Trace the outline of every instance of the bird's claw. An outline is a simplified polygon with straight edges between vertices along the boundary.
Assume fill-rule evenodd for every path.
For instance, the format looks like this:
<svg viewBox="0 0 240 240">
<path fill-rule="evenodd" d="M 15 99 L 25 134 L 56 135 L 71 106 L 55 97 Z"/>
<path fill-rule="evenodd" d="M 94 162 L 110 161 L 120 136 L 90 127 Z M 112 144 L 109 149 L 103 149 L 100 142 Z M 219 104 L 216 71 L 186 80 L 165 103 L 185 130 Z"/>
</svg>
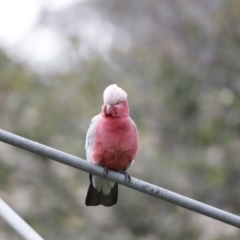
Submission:
<svg viewBox="0 0 240 240">
<path fill-rule="evenodd" d="M 127 171 L 123 171 L 122 173 L 123 173 L 125 177 L 125 181 L 126 181 L 128 186 L 132 185 L 131 184 L 131 177 L 128 173 Z M 103 177 L 106 177 L 108 175 L 109 169 L 108 168 L 104 166 Z"/>
<path fill-rule="evenodd" d="M 108 168 L 104 166 L 103 177 L 106 177 L 108 174 Z"/>
<path fill-rule="evenodd" d="M 123 172 L 124 176 L 125 174 L 125 181 L 126 181 L 128 186 L 132 185 L 131 184 L 131 177 L 128 173 L 127 171 Z"/>
</svg>

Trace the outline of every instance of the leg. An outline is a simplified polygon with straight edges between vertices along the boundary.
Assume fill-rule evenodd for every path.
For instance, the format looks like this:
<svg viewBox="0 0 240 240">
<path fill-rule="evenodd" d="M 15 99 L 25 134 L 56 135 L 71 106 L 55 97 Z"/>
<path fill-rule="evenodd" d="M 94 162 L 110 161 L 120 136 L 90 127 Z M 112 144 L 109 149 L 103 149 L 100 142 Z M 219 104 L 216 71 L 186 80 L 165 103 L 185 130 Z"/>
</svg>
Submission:
<svg viewBox="0 0 240 240">
<path fill-rule="evenodd" d="M 128 173 L 126 169 L 125 171 L 121 172 L 125 175 L 125 180 L 127 183 L 129 187 L 131 184 L 131 177 Z"/>
<path fill-rule="evenodd" d="M 134 162 L 134 160 L 132 160 L 129 164 L 126 169 L 121 172 L 125 175 L 125 179 L 129 187 L 131 184 L 131 177 L 128 173 L 128 170 Z"/>
<path fill-rule="evenodd" d="M 108 168 L 105 166 L 103 166 L 104 170 L 103 173 L 103 177 L 106 177 L 108 174 Z"/>
</svg>

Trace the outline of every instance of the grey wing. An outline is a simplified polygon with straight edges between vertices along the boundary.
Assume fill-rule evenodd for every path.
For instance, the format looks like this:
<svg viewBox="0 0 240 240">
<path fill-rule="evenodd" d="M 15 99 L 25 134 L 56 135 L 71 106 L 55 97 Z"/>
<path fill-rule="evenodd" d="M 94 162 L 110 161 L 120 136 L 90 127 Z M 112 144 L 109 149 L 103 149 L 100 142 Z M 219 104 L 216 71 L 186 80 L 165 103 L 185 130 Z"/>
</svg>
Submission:
<svg viewBox="0 0 240 240">
<path fill-rule="evenodd" d="M 132 161 L 128 166 L 126 170 L 129 170 L 132 165 L 133 165 L 134 161 L 134 158 Z M 136 125 L 134 121 L 131 119 L 131 121 L 133 125 L 136 129 L 136 130 L 138 134 L 138 130 Z"/>
<path fill-rule="evenodd" d="M 138 131 L 137 127 L 135 123 L 132 119 L 131 119 L 132 124 L 135 126 L 137 133 Z"/>
<path fill-rule="evenodd" d="M 88 130 L 86 136 L 85 146 L 87 161 L 91 160 L 90 159 L 91 154 L 93 149 L 92 150 L 96 131 L 98 120 L 100 119 L 101 115 L 100 113 L 99 115 L 97 115 L 92 119 Z"/>
</svg>

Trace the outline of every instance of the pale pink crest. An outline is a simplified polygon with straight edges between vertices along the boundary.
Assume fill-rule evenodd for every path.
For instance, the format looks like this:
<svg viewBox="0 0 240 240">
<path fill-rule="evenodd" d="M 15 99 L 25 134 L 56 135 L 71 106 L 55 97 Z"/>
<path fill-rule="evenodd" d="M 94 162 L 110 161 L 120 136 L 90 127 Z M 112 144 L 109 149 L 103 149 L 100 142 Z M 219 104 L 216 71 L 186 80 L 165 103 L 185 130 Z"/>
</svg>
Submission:
<svg viewBox="0 0 240 240">
<path fill-rule="evenodd" d="M 118 102 L 127 101 L 127 94 L 123 89 L 119 87 L 115 84 L 113 84 L 109 86 L 105 89 L 103 96 L 104 102 L 104 104 L 116 104 Z"/>
</svg>

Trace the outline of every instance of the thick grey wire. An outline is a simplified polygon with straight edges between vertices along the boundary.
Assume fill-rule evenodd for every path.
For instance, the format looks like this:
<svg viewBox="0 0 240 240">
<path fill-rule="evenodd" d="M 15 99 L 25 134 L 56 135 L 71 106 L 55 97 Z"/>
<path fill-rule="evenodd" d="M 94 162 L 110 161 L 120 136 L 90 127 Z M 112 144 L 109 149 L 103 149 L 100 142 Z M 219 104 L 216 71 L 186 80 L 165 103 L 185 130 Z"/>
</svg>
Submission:
<svg viewBox="0 0 240 240">
<path fill-rule="evenodd" d="M 157 186 L 132 177 L 130 187 L 125 180 L 125 176 L 119 172 L 109 171 L 107 176 L 105 176 L 107 179 L 112 180 L 120 184 L 139 191 L 174 204 L 215 219 L 239 228 L 240 228 L 240 216 L 235 215 L 200 202 L 184 196 L 165 189 Z M 0 141 L 1 141 L 37 154 L 51 159 L 59 162 L 98 176 L 103 176 L 104 172 L 103 168 L 99 166 L 90 163 L 83 159 L 77 157 L 30 140 L 13 134 L 0 129 Z"/>
<path fill-rule="evenodd" d="M 24 221 L 16 212 L 12 209 L 0 198 L 0 216 L 17 232 L 23 239 L 28 240 L 44 240 L 41 236 Z"/>
</svg>

